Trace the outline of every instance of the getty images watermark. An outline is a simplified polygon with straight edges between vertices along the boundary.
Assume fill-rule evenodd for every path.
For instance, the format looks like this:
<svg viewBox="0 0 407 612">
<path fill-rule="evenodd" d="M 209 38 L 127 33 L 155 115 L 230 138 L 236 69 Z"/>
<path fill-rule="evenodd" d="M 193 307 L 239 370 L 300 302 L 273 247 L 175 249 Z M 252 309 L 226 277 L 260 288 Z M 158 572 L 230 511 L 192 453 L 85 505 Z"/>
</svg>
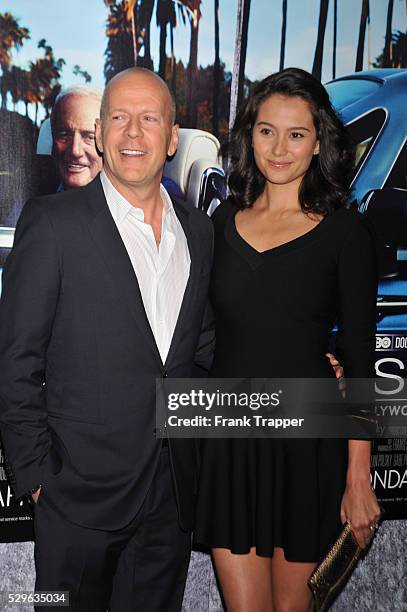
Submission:
<svg viewBox="0 0 407 612">
<path fill-rule="evenodd" d="M 406 410 L 388 410 L 390 405 L 398 406 L 398 396 L 382 379 L 379 387 L 375 379 L 346 379 L 345 389 L 340 389 L 336 379 L 178 379 L 166 378 L 157 381 L 156 437 L 191 438 L 257 437 L 314 438 L 342 438 L 371 439 L 377 437 L 396 437 L 407 435 L 407 399 Z"/>
<path fill-rule="evenodd" d="M 202 389 L 192 389 L 188 392 L 170 392 L 167 397 L 167 405 L 168 411 L 177 411 L 181 408 L 192 409 L 196 408 L 206 412 L 213 411 L 214 415 L 197 414 L 187 417 L 176 414 L 170 414 L 167 418 L 167 427 L 184 428 L 188 427 L 223 428 L 271 427 L 275 429 L 293 427 L 301 427 L 304 422 L 304 418 L 285 418 L 266 416 L 262 414 L 253 414 L 261 408 L 277 408 L 280 404 L 280 397 L 282 390 L 274 393 L 240 392 L 229 392 L 217 390 L 213 392 L 209 392 Z M 215 412 L 228 408 L 228 416 Z M 229 411 L 230 408 L 236 408 L 241 417 Z M 250 410 L 251 414 L 242 414 L 242 408 Z"/>
</svg>

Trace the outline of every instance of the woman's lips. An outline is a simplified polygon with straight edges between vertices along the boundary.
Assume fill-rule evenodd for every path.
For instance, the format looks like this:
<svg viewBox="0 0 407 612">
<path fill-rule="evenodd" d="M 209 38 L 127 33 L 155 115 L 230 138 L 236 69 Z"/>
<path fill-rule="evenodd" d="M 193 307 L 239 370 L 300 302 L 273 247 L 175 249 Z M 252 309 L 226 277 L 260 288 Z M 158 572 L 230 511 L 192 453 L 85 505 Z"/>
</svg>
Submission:
<svg viewBox="0 0 407 612">
<path fill-rule="evenodd" d="M 290 164 L 291 166 L 291 162 L 283 162 L 269 161 L 269 165 L 270 165 L 274 168 L 282 168 L 280 169 L 287 168 Z"/>
</svg>

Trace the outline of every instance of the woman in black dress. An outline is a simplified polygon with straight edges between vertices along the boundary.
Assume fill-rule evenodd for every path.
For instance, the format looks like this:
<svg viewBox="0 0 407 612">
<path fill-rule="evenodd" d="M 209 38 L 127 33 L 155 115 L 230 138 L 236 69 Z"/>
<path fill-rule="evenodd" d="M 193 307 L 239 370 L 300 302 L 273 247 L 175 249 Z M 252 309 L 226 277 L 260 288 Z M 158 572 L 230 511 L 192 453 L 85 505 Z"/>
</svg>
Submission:
<svg viewBox="0 0 407 612">
<path fill-rule="evenodd" d="M 326 356 L 332 325 L 338 324 L 337 353 L 347 377 L 374 377 L 375 311 L 377 282 L 373 240 L 362 216 L 349 207 L 349 182 L 354 160 L 353 149 L 321 83 L 300 69 L 288 69 L 262 80 L 238 116 L 231 137 L 230 198 L 214 212 L 215 250 L 211 295 L 216 320 L 217 344 L 211 376 L 218 378 L 253 377 L 326 377 L 335 376 Z M 227 609 L 236 612 L 308 612 L 312 606 L 307 580 L 317 563 L 337 538 L 343 522 L 349 520 L 359 544 L 366 547 L 381 513 L 370 483 L 370 441 L 363 440 L 323 439 L 210 439 L 203 441 L 195 540 L 211 549 Z"/>
</svg>

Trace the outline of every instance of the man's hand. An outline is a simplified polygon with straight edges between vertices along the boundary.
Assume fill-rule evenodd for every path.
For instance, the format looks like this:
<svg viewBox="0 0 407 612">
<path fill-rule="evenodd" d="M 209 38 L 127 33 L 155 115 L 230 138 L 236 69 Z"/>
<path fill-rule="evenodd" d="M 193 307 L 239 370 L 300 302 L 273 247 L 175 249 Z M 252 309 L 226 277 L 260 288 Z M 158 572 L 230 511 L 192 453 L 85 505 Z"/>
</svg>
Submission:
<svg viewBox="0 0 407 612">
<path fill-rule="evenodd" d="M 344 376 L 344 372 L 343 368 L 339 362 L 336 358 L 332 353 L 327 353 L 326 356 L 328 358 L 333 369 L 336 377 L 339 382 L 339 389 L 343 397 L 345 397 L 346 387 Z"/>
<path fill-rule="evenodd" d="M 41 487 L 39 487 L 32 495 L 31 497 L 35 504 L 39 501 L 38 500 L 41 490 Z"/>
</svg>

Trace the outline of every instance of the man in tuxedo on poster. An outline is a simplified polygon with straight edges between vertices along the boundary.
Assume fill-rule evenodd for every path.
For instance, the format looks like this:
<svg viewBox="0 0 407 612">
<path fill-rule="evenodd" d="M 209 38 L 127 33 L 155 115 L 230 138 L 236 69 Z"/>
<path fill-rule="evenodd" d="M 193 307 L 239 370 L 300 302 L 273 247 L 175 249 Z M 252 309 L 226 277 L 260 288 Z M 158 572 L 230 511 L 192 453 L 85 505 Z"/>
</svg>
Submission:
<svg viewBox="0 0 407 612">
<path fill-rule="evenodd" d="M 208 370 L 213 354 L 214 330 L 206 303 L 213 244 L 211 222 L 205 215 L 170 198 L 160 182 L 166 157 L 176 152 L 178 136 L 173 99 L 164 81 L 145 69 L 132 68 L 115 76 L 106 87 L 95 137 L 104 162 L 103 171 L 89 185 L 29 201 L 24 208 L 16 230 L 14 247 L 6 264 L 0 314 L 0 425 L 10 469 L 9 479 L 17 496 L 32 493 L 35 504 L 35 530 L 36 590 L 70 591 L 70 610 L 88 612 L 175 611 L 181 607 L 190 551 L 190 532 L 193 525 L 195 478 L 195 446 L 192 440 L 162 440 L 155 437 L 155 390 L 157 378 L 190 376 L 194 364 Z"/>
</svg>

